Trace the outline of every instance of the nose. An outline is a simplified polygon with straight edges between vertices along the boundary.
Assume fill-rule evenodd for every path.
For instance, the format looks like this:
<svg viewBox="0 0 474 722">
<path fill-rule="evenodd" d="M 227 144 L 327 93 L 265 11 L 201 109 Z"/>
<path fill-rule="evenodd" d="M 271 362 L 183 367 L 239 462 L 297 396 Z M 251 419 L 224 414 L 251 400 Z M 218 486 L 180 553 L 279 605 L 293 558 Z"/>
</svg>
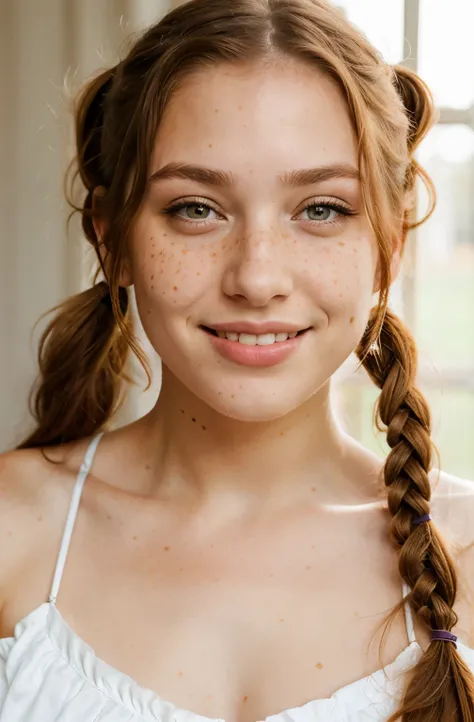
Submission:
<svg viewBox="0 0 474 722">
<path fill-rule="evenodd" d="M 229 297 L 235 300 L 245 302 L 254 307 L 265 307 L 273 298 L 282 300 L 290 295 L 293 289 L 293 282 L 292 265 L 290 261 L 289 241 L 284 234 L 266 230 L 259 230 L 242 235 L 236 242 L 223 276 L 223 291 Z"/>
</svg>

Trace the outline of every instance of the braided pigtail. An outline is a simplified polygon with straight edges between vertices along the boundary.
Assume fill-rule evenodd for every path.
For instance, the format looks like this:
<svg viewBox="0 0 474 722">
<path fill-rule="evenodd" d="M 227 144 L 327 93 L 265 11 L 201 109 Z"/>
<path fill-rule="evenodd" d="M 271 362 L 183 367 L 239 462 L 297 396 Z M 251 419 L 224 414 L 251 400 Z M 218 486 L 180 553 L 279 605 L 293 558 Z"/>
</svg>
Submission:
<svg viewBox="0 0 474 722">
<path fill-rule="evenodd" d="M 388 505 L 392 518 L 392 533 L 399 550 L 399 568 L 402 578 L 412 590 L 408 600 L 417 615 L 430 630 L 451 630 L 458 621 L 453 608 L 456 599 L 457 583 L 453 562 L 442 540 L 432 522 L 413 524 L 429 513 L 431 492 L 428 474 L 431 467 L 432 452 L 430 412 L 426 400 L 416 386 L 417 354 L 415 342 L 408 329 L 394 313 L 387 309 L 382 325 L 378 346 L 375 350 L 371 338 L 374 321 L 373 315 L 357 353 L 371 379 L 382 390 L 376 408 L 379 430 L 386 429 L 388 443 L 391 449 L 384 466 L 384 479 L 388 492 Z M 401 707 L 390 722 L 474 722 L 474 678 L 453 644 L 432 640 L 427 650 L 412 672 Z"/>
<path fill-rule="evenodd" d="M 76 116 L 77 172 L 87 192 L 84 203 L 75 209 L 81 213 L 83 229 L 88 240 L 93 247 L 104 275 L 109 280 L 97 283 L 91 288 L 68 299 L 54 310 L 55 315 L 42 335 L 39 347 L 39 377 L 30 395 L 30 406 L 37 426 L 19 448 L 44 447 L 92 435 L 103 428 L 121 402 L 127 355 L 132 342 L 128 291 L 117 284 L 106 272 L 103 256 L 94 226 L 94 189 L 107 186 L 107 178 L 103 168 L 101 148 L 104 123 L 104 105 L 113 82 L 114 70 L 107 70 L 87 85 L 79 99 Z"/>
</svg>

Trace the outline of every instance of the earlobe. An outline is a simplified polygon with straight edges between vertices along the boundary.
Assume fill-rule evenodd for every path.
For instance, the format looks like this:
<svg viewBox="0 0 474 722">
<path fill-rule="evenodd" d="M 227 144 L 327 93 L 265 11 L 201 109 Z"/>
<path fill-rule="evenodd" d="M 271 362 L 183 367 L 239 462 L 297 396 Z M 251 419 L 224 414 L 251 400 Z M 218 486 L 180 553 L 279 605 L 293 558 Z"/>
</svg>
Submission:
<svg viewBox="0 0 474 722">
<path fill-rule="evenodd" d="M 108 250 L 103 240 L 108 229 L 108 223 L 107 218 L 101 207 L 101 201 L 106 195 L 107 191 L 105 187 L 100 186 L 95 189 L 93 193 L 92 208 L 93 216 L 92 221 L 98 244 L 98 249 L 103 267 L 107 276 L 108 258 Z M 123 287 L 129 287 L 133 285 L 132 274 L 129 259 L 125 258 L 123 263 L 120 275 L 119 285 Z"/>
<path fill-rule="evenodd" d="M 125 287 L 131 287 L 133 284 L 132 275 L 128 259 L 126 259 L 123 264 L 121 272 L 120 277 L 119 285 Z"/>
<path fill-rule="evenodd" d="M 107 230 L 107 221 L 101 210 L 101 200 L 105 197 L 107 192 L 106 188 L 102 186 L 99 186 L 94 189 L 92 196 L 92 221 L 95 233 L 100 245 Z"/>
<path fill-rule="evenodd" d="M 401 248 L 400 244 L 397 243 L 392 257 L 390 269 L 391 273 L 391 283 L 393 284 L 397 279 L 400 272 L 402 263 Z M 374 279 L 373 293 L 375 294 L 381 290 L 381 269 L 380 258 L 377 263 Z"/>
</svg>

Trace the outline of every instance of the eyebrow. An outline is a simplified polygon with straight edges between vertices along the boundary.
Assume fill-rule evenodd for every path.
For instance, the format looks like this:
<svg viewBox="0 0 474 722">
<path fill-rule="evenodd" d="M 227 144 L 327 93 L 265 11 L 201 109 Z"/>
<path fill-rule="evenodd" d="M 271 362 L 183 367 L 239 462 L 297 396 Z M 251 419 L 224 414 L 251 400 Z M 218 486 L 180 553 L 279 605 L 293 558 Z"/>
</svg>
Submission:
<svg viewBox="0 0 474 722">
<path fill-rule="evenodd" d="M 202 184 L 218 187 L 229 187 L 236 184 L 232 173 L 183 163 L 170 163 L 150 175 L 149 183 L 155 183 L 167 179 L 183 179 L 192 180 Z M 287 173 L 280 177 L 281 183 L 286 186 L 298 187 L 320 183 L 335 178 L 346 178 L 360 180 L 360 174 L 357 168 L 349 164 L 333 164 L 310 169 L 305 169 Z"/>
</svg>

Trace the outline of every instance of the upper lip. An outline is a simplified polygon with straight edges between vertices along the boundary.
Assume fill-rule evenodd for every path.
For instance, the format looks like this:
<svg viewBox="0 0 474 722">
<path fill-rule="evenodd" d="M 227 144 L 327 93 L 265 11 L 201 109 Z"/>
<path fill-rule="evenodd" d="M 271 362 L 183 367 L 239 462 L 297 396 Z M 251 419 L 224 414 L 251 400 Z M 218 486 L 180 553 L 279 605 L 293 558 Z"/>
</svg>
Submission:
<svg viewBox="0 0 474 722">
<path fill-rule="evenodd" d="M 296 333 L 308 329 L 308 326 L 296 325 L 293 323 L 287 322 L 271 321 L 263 323 L 247 322 L 234 322 L 206 325 L 206 327 L 215 331 L 240 333 L 254 335 L 262 335 L 270 333 Z"/>
</svg>

